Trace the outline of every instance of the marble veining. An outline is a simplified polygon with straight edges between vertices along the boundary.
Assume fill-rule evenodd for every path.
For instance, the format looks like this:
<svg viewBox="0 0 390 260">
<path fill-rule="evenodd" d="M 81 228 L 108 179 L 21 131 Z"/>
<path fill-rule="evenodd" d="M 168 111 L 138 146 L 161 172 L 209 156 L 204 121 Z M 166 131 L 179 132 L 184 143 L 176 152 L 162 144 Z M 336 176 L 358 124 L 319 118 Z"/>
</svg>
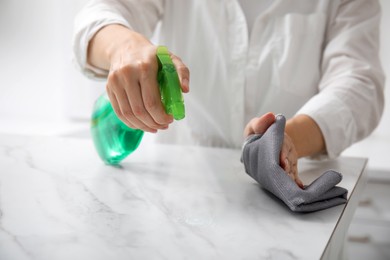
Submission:
<svg viewBox="0 0 390 260">
<path fill-rule="evenodd" d="M 11 135 L 0 135 L 0 259 L 37 259 L 41 260 L 68 259 L 241 259 L 320 259 L 338 223 L 345 213 L 345 205 L 309 214 L 292 213 L 286 206 L 262 189 L 246 174 L 240 160 L 240 150 L 235 150 L 148 144 L 142 145 L 118 167 L 105 166 L 96 155 L 91 140 L 49 137 L 34 137 Z M 299 165 L 303 181 L 309 183 L 326 169 L 333 168 L 343 173 L 344 179 L 340 185 L 348 189 L 350 197 L 365 165 L 365 160 L 357 158 L 343 158 L 333 161 L 318 162 L 301 160 Z"/>
</svg>

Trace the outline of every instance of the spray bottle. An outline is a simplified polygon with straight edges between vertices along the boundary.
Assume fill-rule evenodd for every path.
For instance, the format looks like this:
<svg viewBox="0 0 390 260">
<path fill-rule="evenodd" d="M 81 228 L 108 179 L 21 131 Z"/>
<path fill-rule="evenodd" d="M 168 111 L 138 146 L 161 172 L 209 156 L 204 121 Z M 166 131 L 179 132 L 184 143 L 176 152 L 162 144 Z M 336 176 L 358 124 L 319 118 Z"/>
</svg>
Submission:
<svg viewBox="0 0 390 260">
<path fill-rule="evenodd" d="M 94 105 L 91 121 L 91 133 L 94 144 L 97 151 L 102 160 L 107 164 L 113 165 L 118 164 L 131 153 L 137 149 L 142 139 L 144 132 L 139 129 L 134 129 L 130 128 L 119 119 L 115 113 L 109 100 L 106 94 L 102 94 L 97 100 Z M 183 98 L 178 75 L 167 48 L 164 45 L 157 48 L 158 72 L 157 79 L 161 96 L 161 100 L 167 114 L 171 114 L 175 120 L 182 120 L 185 116 L 185 111 Z"/>
</svg>

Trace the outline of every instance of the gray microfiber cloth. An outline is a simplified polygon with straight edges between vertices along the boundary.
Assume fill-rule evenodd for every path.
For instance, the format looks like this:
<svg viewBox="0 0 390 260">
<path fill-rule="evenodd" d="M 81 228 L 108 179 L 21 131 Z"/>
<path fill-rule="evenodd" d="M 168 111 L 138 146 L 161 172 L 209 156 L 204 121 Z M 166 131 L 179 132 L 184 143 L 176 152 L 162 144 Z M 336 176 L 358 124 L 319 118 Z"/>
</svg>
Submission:
<svg viewBox="0 0 390 260">
<path fill-rule="evenodd" d="M 309 185 L 302 189 L 289 177 L 279 164 L 280 153 L 284 138 L 284 132 L 286 120 L 283 115 L 277 115 L 276 120 L 267 130 L 263 135 L 253 135 L 249 136 L 244 144 L 241 161 L 244 163 L 246 172 L 264 188 L 269 191 L 285 203 L 292 211 L 299 212 L 310 212 L 324 209 L 341 204 L 346 203 L 348 191 L 345 188 L 334 186 L 340 182 L 342 178 L 341 174 L 332 170 L 328 170 Z"/>
</svg>

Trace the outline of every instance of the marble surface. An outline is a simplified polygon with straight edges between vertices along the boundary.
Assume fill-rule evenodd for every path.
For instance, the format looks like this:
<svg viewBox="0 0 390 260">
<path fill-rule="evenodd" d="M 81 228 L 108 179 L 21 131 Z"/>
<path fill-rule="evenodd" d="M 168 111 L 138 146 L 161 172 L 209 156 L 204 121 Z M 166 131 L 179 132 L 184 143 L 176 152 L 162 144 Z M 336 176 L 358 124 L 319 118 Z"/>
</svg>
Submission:
<svg viewBox="0 0 390 260">
<path fill-rule="evenodd" d="M 365 159 L 347 157 L 332 161 L 318 162 L 301 160 L 299 164 L 302 179 L 306 185 L 330 167 L 343 173 L 345 179 L 339 184 L 349 190 L 349 203 L 310 214 L 293 214 L 286 206 L 258 186 L 245 172 L 240 160 L 240 150 L 143 144 L 118 167 L 105 166 L 96 154 L 91 140 L 53 137 L 35 137 L 1 134 L 0 139 L 0 260 L 23 259 L 37 259 L 41 260 L 70 259 L 220 259 L 321 259 L 333 252 L 332 244 L 343 244 L 336 235 L 347 228 L 355 208 L 361 187 L 365 181 L 364 175 Z"/>
</svg>

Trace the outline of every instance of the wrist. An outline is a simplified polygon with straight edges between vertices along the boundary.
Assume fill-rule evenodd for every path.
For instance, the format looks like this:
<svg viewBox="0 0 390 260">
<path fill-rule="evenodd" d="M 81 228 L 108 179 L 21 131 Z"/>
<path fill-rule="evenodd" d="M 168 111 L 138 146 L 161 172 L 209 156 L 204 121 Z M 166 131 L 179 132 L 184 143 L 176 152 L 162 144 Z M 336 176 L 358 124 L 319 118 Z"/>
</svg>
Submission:
<svg viewBox="0 0 390 260">
<path fill-rule="evenodd" d="M 88 62 L 94 66 L 98 67 L 102 69 L 109 70 L 113 61 L 124 52 L 131 52 L 136 49 L 140 46 L 151 45 L 150 41 L 140 34 L 122 25 L 118 24 L 112 24 L 104 27 L 99 30 L 90 41 L 88 48 Z"/>
<path fill-rule="evenodd" d="M 110 41 L 110 43 L 107 47 L 105 55 L 110 63 L 125 52 L 130 54 L 138 51 L 146 46 L 152 45 L 150 41 L 141 34 L 131 30 L 128 28 L 120 25 L 116 25 L 109 39 L 117 39 L 114 41 Z"/>
<path fill-rule="evenodd" d="M 320 129 L 316 122 L 310 117 L 306 115 L 297 115 L 287 121 L 285 130 L 286 134 L 290 137 L 296 149 L 299 158 L 307 156 L 311 156 L 325 151 L 325 143 L 324 138 Z"/>
</svg>

